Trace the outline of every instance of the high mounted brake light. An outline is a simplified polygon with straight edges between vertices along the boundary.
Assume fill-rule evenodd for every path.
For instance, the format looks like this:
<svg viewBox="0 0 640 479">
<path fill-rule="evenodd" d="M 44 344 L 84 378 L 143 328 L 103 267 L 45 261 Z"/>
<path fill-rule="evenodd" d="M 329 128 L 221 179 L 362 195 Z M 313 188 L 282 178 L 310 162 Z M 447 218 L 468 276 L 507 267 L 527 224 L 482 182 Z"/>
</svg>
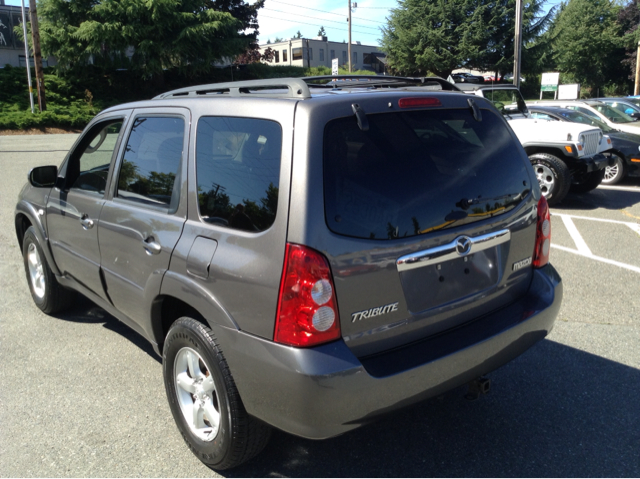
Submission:
<svg viewBox="0 0 640 479">
<path fill-rule="evenodd" d="M 300 347 L 310 347 L 338 339 L 341 335 L 335 290 L 329 265 L 327 259 L 317 251 L 301 245 L 286 244 L 285 258 L 279 295 L 274 340 L 279 343 Z"/>
<path fill-rule="evenodd" d="M 536 234 L 535 244 L 533 256 L 533 268 L 540 268 L 546 265 L 549 261 L 549 257 L 551 237 L 551 229 L 550 212 L 546 198 L 543 195 L 538 202 Z"/>
<path fill-rule="evenodd" d="M 424 107 L 433 107 L 442 106 L 442 105 L 439 99 L 430 97 L 425 98 L 423 97 L 414 97 L 412 98 L 403 98 L 399 99 L 398 104 L 399 108 Z"/>
</svg>

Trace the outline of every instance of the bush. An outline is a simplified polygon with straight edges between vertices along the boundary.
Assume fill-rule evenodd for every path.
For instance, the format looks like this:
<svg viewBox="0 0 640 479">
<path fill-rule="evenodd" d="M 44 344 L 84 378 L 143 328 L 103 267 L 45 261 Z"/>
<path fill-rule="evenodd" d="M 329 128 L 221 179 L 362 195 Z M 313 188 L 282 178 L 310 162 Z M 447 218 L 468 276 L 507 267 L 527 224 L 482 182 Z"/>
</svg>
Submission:
<svg viewBox="0 0 640 479">
<path fill-rule="evenodd" d="M 82 129 L 100 111 L 111 106 L 137 100 L 149 99 L 163 92 L 194 85 L 254 79 L 332 75 L 329 67 L 306 68 L 291 66 L 271 66 L 261 63 L 221 68 L 217 68 L 204 75 L 185 76 L 185 72 L 176 70 L 165 71 L 163 77 L 150 80 L 141 80 L 135 72 L 124 70 L 106 71 L 93 65 L 88 65 L 80 71 L 68 72 L 47 68 L 44 75 L 47 110 L 41 113 L 37 111 L 37 99 L 35 85 L 35 73 L 32 68 L 32 78 L 34 86 L 34 101 L 36 105 L 36 114 L 31 113 L 25 69 L 8 66 L 0 70 L 0 129 L 22 129 L 52 127 L 67 129 Z M 371 75 L 369 71 L 355 71 L 353 75 Z M 340 74 L 348 74 L 346 70 L 340 68 Z"/>
</svg>

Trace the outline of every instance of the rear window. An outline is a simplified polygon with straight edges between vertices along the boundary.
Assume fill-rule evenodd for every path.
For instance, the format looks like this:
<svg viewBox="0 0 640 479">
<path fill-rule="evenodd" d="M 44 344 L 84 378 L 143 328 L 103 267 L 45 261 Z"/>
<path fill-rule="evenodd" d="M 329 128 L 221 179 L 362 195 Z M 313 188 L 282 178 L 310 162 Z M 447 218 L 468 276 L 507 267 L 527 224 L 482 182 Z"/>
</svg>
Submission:
<svg viewBox="0 0 640 479">
<path fill-rule="evenodd" d="M 470 109 L 414 111 L 368 115 L 370 130 L 361 132 L 354 117 L 336 119 L 327 124 L 324 134 L 324 177 L 326 222 L 333 232 L 358 238 L 385 239 L 408 237 L 479 221 L 489 217 L 502 214 L 516 207 L 529 192 L 531 185 L 520 149 L 499 116 L 491 110 L 482 110 L 482 122 L 475 121 Z"/>
</svg>

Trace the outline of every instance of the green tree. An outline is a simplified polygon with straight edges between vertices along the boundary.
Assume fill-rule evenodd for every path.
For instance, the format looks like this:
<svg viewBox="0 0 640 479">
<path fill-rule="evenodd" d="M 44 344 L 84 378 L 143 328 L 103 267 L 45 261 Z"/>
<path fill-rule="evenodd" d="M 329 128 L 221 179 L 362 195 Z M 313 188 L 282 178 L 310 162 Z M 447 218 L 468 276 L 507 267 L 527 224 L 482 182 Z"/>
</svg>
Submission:
<svg viewBox="0 0 640 479">
<path fill-rule="evenodd" d="M 257 10 L 263 6 L 264 0 L 249 5 L 240 0 L 40 0 L 39 4 L 41 41 L 44 54 L 55 56 L 62 67 L 67 69 L 80 68 L 89 61 L 107 68 L 122 66 L 138 71 L 145 78 L 154 76 L 161 79 L 163 70 L 170 68 L 187 69 L 191 75 L 209 71 L 215 62 L 226 57 L 233 57 L 247 50 L 255 41 L 257 33 Z"/>
<path fill-rule="evenodd" d="M 293 38 L 298 39 L 302 38 L 303 37 L 302 33 L 298 30 L 296 34 Z"/>
<path fill-rule="evenodd" d="M 514 57 L 515 21 L 516 0 L 498 0 L 483 7 L 484 19 L 483 23 L 486 27 L 487 44 L 479 56 L 478 62 L 472 65 L 480 69 L 494 72 L 498 75 L 513 71 Z M 542 71 L 544 62 L 550 46 L 541 36 L 550 25 L 557 7 L 550 8 L 547 13 L 543 14 L 543 7 L 546 2 L 545 0 L 530 0 L 527 2 L 523 2 L 522 55 L 521 59 L 522 71 L 538 73 Z"/>
<path fill-rule="evenodd" d="M 397 8 L 392 10 L 386 25 L 382 30 L 381 49 L 387 54 L 389 67 L 396 72 L 407 75 L 422 75 L 432 72 L 445 78 L 456 68 L 479 63 L 488 41 L 486 19 L 488 15 L 487 11 L 491 4 L 481 0 L 399 0 Z"/>
<path fill-rule="evenodd" d="M 319 32 L 318 30 L 317 36 L 326 36 L 326 32 L 324 26 L 321 26 Z"/>
<path fill-rule="evenodd" d="M 567 74 L 567 78 L 591 87 L 592 89 L 601 87 L 608 83 L 614 71 L 619 68 L 624 54 L 624 44 L 619 26 L 616 22 L 617 8 L 615 4 L 609 0 L 570 0 L 567 4 L 563 4 L 553 27 L 552 38 L 554 52 L 553 57 L 560 71 Z"/>
</svg>

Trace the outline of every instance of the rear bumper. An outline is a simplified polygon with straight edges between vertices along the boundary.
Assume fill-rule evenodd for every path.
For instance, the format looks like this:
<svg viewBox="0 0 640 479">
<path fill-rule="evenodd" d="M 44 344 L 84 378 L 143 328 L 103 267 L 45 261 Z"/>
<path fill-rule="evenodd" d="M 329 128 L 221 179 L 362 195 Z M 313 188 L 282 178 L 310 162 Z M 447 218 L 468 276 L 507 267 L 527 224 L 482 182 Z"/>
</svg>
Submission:
<svg viewBox="0 0 640 479">
<path fill-rule="evenodd" d="M 496 369 L 523 353 L 551 331 L 562 300 L 562 282 L 552 265 L 534 271 L 530 292 L 518 302 L 456 330 L 405 348 L 363 360 L 356 358 L 342 340 L 315 348 L 301 349 L 284 346 L 240 332 L 222 328 L 215 329 L 247 411 L 256 417 L 286 432 L 312 439 L 323 439 L 343 433 L 374 420 L 378 416 L 440 394 Z"/>
</svg>

